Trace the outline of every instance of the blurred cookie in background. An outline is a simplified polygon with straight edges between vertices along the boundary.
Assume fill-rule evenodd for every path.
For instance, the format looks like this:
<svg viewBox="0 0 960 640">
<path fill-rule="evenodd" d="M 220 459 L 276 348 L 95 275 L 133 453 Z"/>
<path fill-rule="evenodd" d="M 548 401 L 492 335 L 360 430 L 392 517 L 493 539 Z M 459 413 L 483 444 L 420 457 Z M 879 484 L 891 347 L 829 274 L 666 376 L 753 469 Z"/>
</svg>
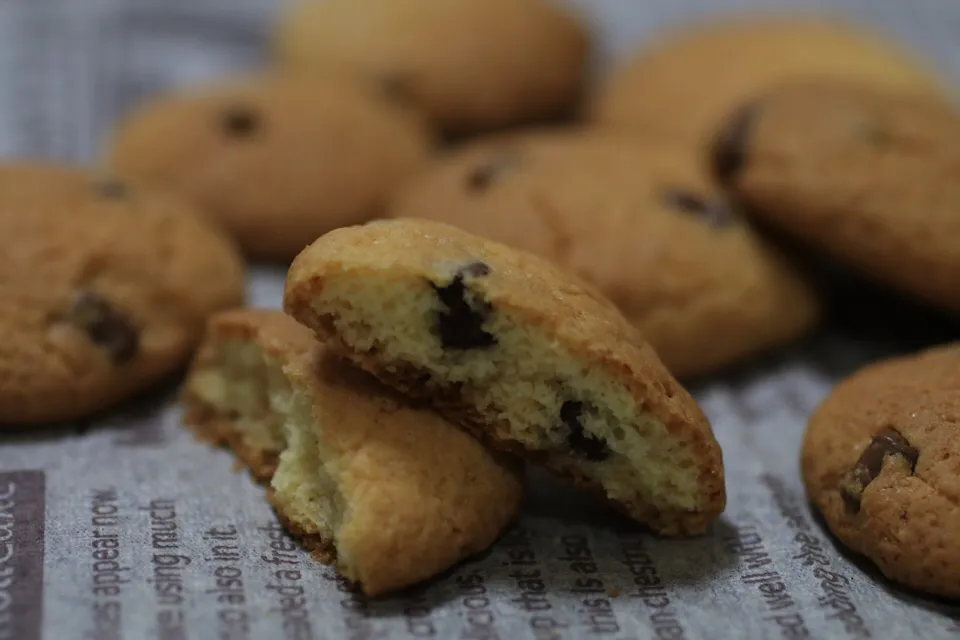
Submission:
<svg viewBox="0 0 960 640">
<path fill-rule="evenodd" d="M 590 52 L 591 36 L 577 16 L 546 0 L 303 0 L 290 4 L 278 21 L 274 45 L 276 58 L 281 65 L 326 74 L 328 67 L 345 67 L 381 81 L 418 104 L 447 134 L 468 134 L 526 122 L 556 118 L 571 110 L 579 98 Z"/>
<path fill-rule="evenodd" d="M 440 221 L 541 256 L 572 271 L 600 288 L 639 329 L 674 375 L 685 376 L 710 372 L 779 344 L 793 340 L 812 328 L 820 315 L 817 298 L 800 273 L 774 249 L 765 244 L 687 150 L 665 145 L 643 145 L 597 131 L 544 129 L 481 140 L 446 156 L 399 191 L 389 213 L 393 217 L 417 217 Z"/>
<path fill-rule="evenodd" d="M 960 114 L 941 101 L 829 81 L 800 81 L 784 86 L 744 106 L 717 137 L 713 147 L 714 172 L 739 200 L 747 204 L 758 220 L 878 282 L 954 312 L 960 312 L 960 216 L 956 215 L 960 194 Z"/>
<path fill-rule="evenodd" d="M 133 110 L 117 128 L 107 149 L 107 162 L 116 173 L 175 192 L 191 200 L 236 237 L 245 252 L 253 258 L 286 261 L 323 233 L 337 227 L 357 223 L 378 216 L 389 193 L 399 182 L 418 170 L 432 151 L 433 135 L 421 117 L 374 85 L 365 85 L 336 74 L 321 79 L 293 74 L 263 73 L 225 80 L 218 84 L 187 88 L 161 96 Z"/>
<path fill-rule="evenodd" d="M 232 241 L 185 202 L 151 192 L 136 185 L 65 166 L 0 164 L 0 328 L 5 338 L 0 344 L 0 425 L 20 425 L 77 419 L 101 410 L 141 390 L 183 365 L 202 336 L 208 315 L 244 303 L 243 263 Z"/>
<path fill-rule="evenodd" d="M 932 68 L 906 46 L 866 26 L 854 24 L 829 15 L 777 13 L 754 13 L 706 19 L 662 30 L 605 79 L 588 108 L 591 120 L 649 135 L 662 136 L 698 146 L 707 143 L 723 120 L 740 104 L 782 82 L 805 77 L 826 77 L 871 84 L 891 90 L 932 95 L 945 94 L 946 88 Z"/>
</svg>

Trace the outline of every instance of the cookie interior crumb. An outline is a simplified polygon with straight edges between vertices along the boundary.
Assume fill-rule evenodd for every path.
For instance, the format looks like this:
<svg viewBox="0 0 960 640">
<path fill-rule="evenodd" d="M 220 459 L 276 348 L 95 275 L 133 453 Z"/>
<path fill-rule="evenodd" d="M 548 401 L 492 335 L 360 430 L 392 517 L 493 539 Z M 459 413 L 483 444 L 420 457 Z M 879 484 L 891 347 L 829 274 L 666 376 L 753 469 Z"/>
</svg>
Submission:
<svg viewBox="0 0 960 640">
<path fill-rule="evenodd" d="M 330 564 L 370 597 L 403 588 L 434 576 L 493 543 L 517 512 L 523 499 L 523 467 L 512 457 L 494 454 L 438 414 L 412 404 L 318 342 L 311 331 L 278 310 L 236 309 L 213 317 L 185 388 L 186 420 L 203 439 L 227 443 L 259 479 L 270 482 L 268 497 L 282 523 L 319 560 Z M 272 450 L 257 449 L 255 443 L 266 443 Z"/>
<path fill-rule="evenodd" d="M 343 521 L 344 505 L 336 481 L 335 461 L 317 436 L 318 425 L 314 422 L 312 400 L 305 391 L 296 389 L 284 374 L 281 363 L 267 355 L 257 343 L 239 340 L 225 340 L 217 345 L 214 365 L 197 372 L 192 376 L 191 389 L 194 395 L 229 418 L 247 446 L 280 451 L 279 462 L 271 481 L 274 502 L 292 527 L 300 533 L 316 536 L 337 546 L 337 533 Z M 352 580 L 349 559 L 338 545 L 338 563 L 345 576 Z"/>
<path fill-rule="evenodd" d="M 232 428 L 243 442 L 244 447 L 252 451 L 282 451 L 285 441 L 281 426 L 270 411 L 269 400 L 266 390 L 266 371 L 263 354 L 259 346 L 240 340 L 226 340 L 217 344 L 211 359 L 213 365 L 197 369 L 191 376 L 190 393 L 210 411 L 224 420 L 229 420 Z"/>
<path fill-rule="evenodd" d="M 492 309 L 481 328 L 495 338 L 495 344 L 475 349 L 446 349 L 436 335 L 437 317 L 445 311 L 435 291 L 450 282 L 434 282 L 386 264 L 372 275 L 366 267 L 344 268 L 326 278 L 322 289 L 311 303 L 319 324 L 330 325 L 335 336 L 354 352 L 368 355 L 387 370 L 377 372 L 402 386 L 413 377 L 442 394 L 455 388 L 468 406 L 475 406 L 480 413 L 467 419 L 484 422 L 483 430 L 500 442 L 517 443 L 529 451 L 542 452 L 557 470 L 603 484 L 608 498 L 630 507 L 643 508 L 648 516 L 697 510 L 702 506 L 695 453 L 641 405 L 628 389 L 606 371 L 574 356 L 545 329 L 528 323 L 507 310 Z M 483 298 L 478 279 L 471 282 L 464 295 Z M 356 260 L 361 264 L 372 261 L 367 256 Z M 672 526 L 661 522 L 665 531 Z"/>
</svg>

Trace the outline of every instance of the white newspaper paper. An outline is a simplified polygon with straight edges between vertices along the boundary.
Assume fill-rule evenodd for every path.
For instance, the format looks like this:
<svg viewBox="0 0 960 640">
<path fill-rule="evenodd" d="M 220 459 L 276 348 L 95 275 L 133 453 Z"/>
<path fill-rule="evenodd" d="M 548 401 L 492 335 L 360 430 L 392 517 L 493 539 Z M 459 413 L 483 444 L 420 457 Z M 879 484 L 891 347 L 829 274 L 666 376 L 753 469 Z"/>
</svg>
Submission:
<svg viewBox="0 0 960 640">
<path fill-rule="evenodd" d="M 226 453 L 195 442 L 182 428 L 175 398 L 179 379 L 96 420 L 52 430 L 0 434 L 0 640 L 218 639 L 449 638 L 472 640 L 527 638 L 693 639 L 698 638 L 939 638 L 960 635 L 960 607 L 901 589 L 884 580 L 870 565 L 838 548 L 805 500 L 796 460 L 806 418 L 836 380 L 871 359 L 931 341 L 899 327 L 885 332 L 833 331 L 724 376 L 697 382 L 694 391 L 712 420 L 725 457 L 729 507 L 707 537 L 683 541 L 661 540 L 535 471 L 522 517 L 489 552 L 422 586 L 390 598 L 368 602 L 287 538 L 257 487 Z M 276 5 L 266 0 L 0 0 L 0 156 L 93 161 L 112 122 L 139 100 L 161 90 L 261 64 Z M 960 73 L 960 5 L 953 0 L 840 0 L 824 5 L 872 22 L 921 47 L 955 79 Z M 579 0 L 603 39 L 598 69 L 660 27 L 702 11 L 770 5 L 756 2 L 641 2 L 637 0 Z M 251 305 L 276 307 L 280 301 L 284 273 L 279 268 L 253 267 L 250 282 Z"/>
</svg>

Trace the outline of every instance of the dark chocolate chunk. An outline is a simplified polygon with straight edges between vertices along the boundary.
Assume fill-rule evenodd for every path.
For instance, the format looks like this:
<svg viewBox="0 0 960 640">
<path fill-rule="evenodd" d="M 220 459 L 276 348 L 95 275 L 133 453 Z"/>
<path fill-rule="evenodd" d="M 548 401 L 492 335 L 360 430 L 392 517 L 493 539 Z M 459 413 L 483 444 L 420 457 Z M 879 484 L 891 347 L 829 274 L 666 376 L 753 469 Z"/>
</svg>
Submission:
<svg viewBox="0 0 960 640">
<path fill-rule="evenodd" d="M 503 151 L 485 160 L 474 168 L 467 177 L 467 186 L 470 191 L 481 192 L 487 189 L 505 173 L 519 165 L 519 154 L 512 151 Z"/>
<path fill-rule="evenodd" d="M 467 296 L 468 288 L 465 279 L 487 276 L 490 272 L 490 267 L 483 262 L 475 262 L 458 269 L 450 283 L 443 286 L 430 283 L 443 307 L 437 314 L 437 330 L 444 348 L 453 349 L 469 349 L 486 348 L 492 346 L 497 342 L 495 337 L 483 329 L 483 325 L 492 310 L 492 305 L 480 299 L 475 295 Z"/>
<path fill-rule="evenodd" d="M 101 196 L 111 199 L 121 199 L 126 198 L 129 194 L 129 189 L 127 185 L 119 180 L 111 179 L 107 179 L 95 183 L 94 187 Z"/>
<path fill-rule="evenodd" d="M 903 458 L 909 466 L 911 473 L 914 473 L 919 454 L 918 450 L 909 444 L 905 438 L 896 430 L 892 428 L 886 428 L 873 436 L 870 444 L 866 447 L 853 467 L 846 472 L 841 480 L 840 485 L 841 494 L 848 505 L 855 510 L 859 510 L 861 497 L 864 490 L 881 472 L 884 459 L 888 456 L 898 456 Z"/>
<path fill-rule="evenodd" d="M 733 207 L 724 199 L 707 199 L 689 191 L 679 188 L 667 189 L 664 197 L 668 205 L 694 215 L 703 220 L 713 228 L 721 228 L 731 226 L 737 221 L 738 217 Z"/>
<path fill-rule="evenodd" d="M 568 445 L 575 454 L 591 461 L 602 461 L 608 458 L 610 454 L 609 448 L 604 440 L 585 431 L 581 422 L 581 418 L 584 410 L 584 403 L 577 401 L 565 401 L 560 410 L 561 421 L 568 427 L 569 431 L 566 440 Z"/>
<path fill-rule="evenodd" d="M 115 364 L 122 364 L 131 360 L 137 353 L 139 346 L 139 332 L 127 316 L 115 308 L 99 294 L 89 291 L 79 294 L 62 318 L 86 333 L 92 342 L 106 351 Z"/>
<path fill-rule="evenodd" d="M 713 142 L 711 156 L 712 170 L 715 177 L 722 183 L 728 183 L 743 168 L 747 161 L 747 147 L 748 137 L 758 108 L 757 104 L 748 104 L 734 112 Z"/>
<path fill-rule="evenodd" d="M 245 106 L 233 106 L 224 112 L 222 123 L 225 131 L 230 135 L 234 137 L 245 137 L 255 132 L 259 125 L 259 117 L 255 111 Z"/>
</svg>

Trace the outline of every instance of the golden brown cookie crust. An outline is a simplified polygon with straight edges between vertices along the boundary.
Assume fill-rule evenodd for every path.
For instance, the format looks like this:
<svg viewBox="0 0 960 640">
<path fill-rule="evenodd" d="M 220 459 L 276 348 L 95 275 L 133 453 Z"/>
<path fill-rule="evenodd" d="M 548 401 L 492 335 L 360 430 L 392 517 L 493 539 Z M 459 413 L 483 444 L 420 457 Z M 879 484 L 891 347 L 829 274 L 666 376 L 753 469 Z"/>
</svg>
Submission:
<svg viewBox="0 0 960 640">
<path fill-rule="evenodd" d="M 947 93 L 946 83 L 916 54 L 873 29 L 828 14 L 792 13 L 765 14 L 752 12 L 748 15 L 734 15 L 689 23 L 663 31 L 611 74 L 598 92 L 589 109 L 592 118 L 602 124 L 630 129 L 651 136 L 661 136 L 703 148 L 726 117 L 738 106 L 781 83 L 804 77 L 836 78 L 844 82 L 861 82 L 895 91 L 940 96 Z"/>
<path fill-rule="evenodd" d="M 105 160 L 119 174 L 177 192 L 194 202 L 235 237 L 249 256 L 285 262 L 324 232 L 339 226 L 365 221 L 379 215 L 392 188 L 425 163 L 433 143 L 432 134 L 416 114 L 372 85 L 364 85 L 338 73 L 319 77 L 273 72 L 263 72 L 227 80 L 220 84 L 187 88 L 146 103 L 126 116 L 110 139 Z"/>
<path fill-rule="evenodd" d="M 280 480 L 288 451 L 280 454 L 280 464 L 271 481 L 270 499 L 282 521 L 322 560 L 335 563 L 347 578 L 359 583 L 366 595 L 377 595 L 399 589 L 434 576 L 464 558 L 488 548 L 517 513 L 522 497 L 522 471 L 514 459 L 489 452 L 479 442 L 427 409 L 416 407 L 369 376 L 335 356 L 313 338 L 313 333 L 279 311 L 245 310 L 226 315 L 211 324 L 221 329 L 211 334 L 209 340 L 251 341 L 280 368 L 295 392 L 313 401 L 312 417 L 324 452 L 323 469 L 335 476 L 337 499 L 343 501 L 344 519 L 333 539 L 322 534 Z"/>
<path fill-rule="evenodd" d="M 243 266 L 234 244 L 206 221 L 188 204 L 131 183 L 69 167 L 50 164 L 0 164 L 0 321 L 5 337 L 0 346 L 0 424 L 9 425 L 72 420 L 100 411 L 182 367 L 201 337 L 206 319 L 213 312 L 242 304 L 244 293 Z"/>
<path fill-rule="evenodd" d="M 960 545 L 955 534 L 960 526 L 960 473 L 957 468 L 960 452 L 956 431 L 960 416 L 960 345 L 950 345 L 870 365 L 841 382 L 811 418 L 802 447 L 802 471 L 808 494 L 838 538 L 851 549 L 870 558 L 887 577 L 911 587 L 947 597 L 960 597 Z"/>
<path fill-rule="evenodd" d="M 650 509 L 650 505 L 635 501 L 622 505 L 630 514 L 666 534 L 700 533 L 724 508 L 725 496 L 722 455 L 705 416 L 692 398 L 665 369 L 653 351 L 611 303 L 590 286 L 537 257 L 436 222 L 408 219 L 378 222 L 334 231 L 315 242 L 294 261 L 288 274 L 284 305 L 288 312 L 364 368 L 407 393 L 427 398 L 465 427 L 483 431 L 485 439 L 503 446 L 512 425 L 475 408 L 463 394 L 485 393 L 468 380 L 461 387 L 433 379 L 415 368 L 404 369 L 404 362 L 380 356 L 377 345 L 365 350 L 345 341 L 337 325 L 337 313 L 330 306 L 329 315 L 321 315 L 315 306 L 327 290 L 337 290 L 341 276 L 393 280 L 399 289 L 417 281 L 441 282 L 456 265 L 478 262 L 490 266 L 483 279 L 483 296 L 502 318 L 515 317 L 527 328 L 546 331 L 555 347 L 575 361 L 616 380 L 659 426 L 644 426 L 682 444 L 684 459 L 692 468 L 691 507 Z M 574 475 L 570 461 L 553 455 L 548 466 L 562 475 Z"/>
<path fill-rule="evenodd" d="M 553 117 L 570 110 L 578 99 L 590 53 L 590 36 L 585 25 L 569 11 L 543 0 L 462 0 L 452 3 L 441 0 L 329 0 L 294 4 L 281 18 L 274 39 L 275 54 L 281 66 L 325 73 L 342 67 L 368 77 L 392 82 L 449 134 L 464 134 Z"/>
<path fill-rule="evenodd" d="M 715 169 L 735 195 L 747 203 L 758 219 L 828 254 L 877 281 L 946 308 L 960 312 L 960 257 L 956 250 L 956 238 L 960 236 L 960 220 L 955 213 L 960 195 L 960 114 L 937 101 L 895 95 L 860 86 L 822 81 L 807 81 L 786 85 L 745 107 L 713 145 Z"/>
<path fill-rule="evenodd" d="M 800 336 L 814 325 L 820 315 L 817 297 L 798 270 L 756 235 L 742 214 L 699 165 L 699 157 L 674 145 L 641 143 L 591 129 L 546 130 L 504 135 L 474 143 L 442 158 L 403 188 L 390 207 L 390 216 L 432 219 L 539 255 L 580 275 L 603 291 L 638 328 L 673 374 L 681 377 L 707 373 Z"/>
</svg>

